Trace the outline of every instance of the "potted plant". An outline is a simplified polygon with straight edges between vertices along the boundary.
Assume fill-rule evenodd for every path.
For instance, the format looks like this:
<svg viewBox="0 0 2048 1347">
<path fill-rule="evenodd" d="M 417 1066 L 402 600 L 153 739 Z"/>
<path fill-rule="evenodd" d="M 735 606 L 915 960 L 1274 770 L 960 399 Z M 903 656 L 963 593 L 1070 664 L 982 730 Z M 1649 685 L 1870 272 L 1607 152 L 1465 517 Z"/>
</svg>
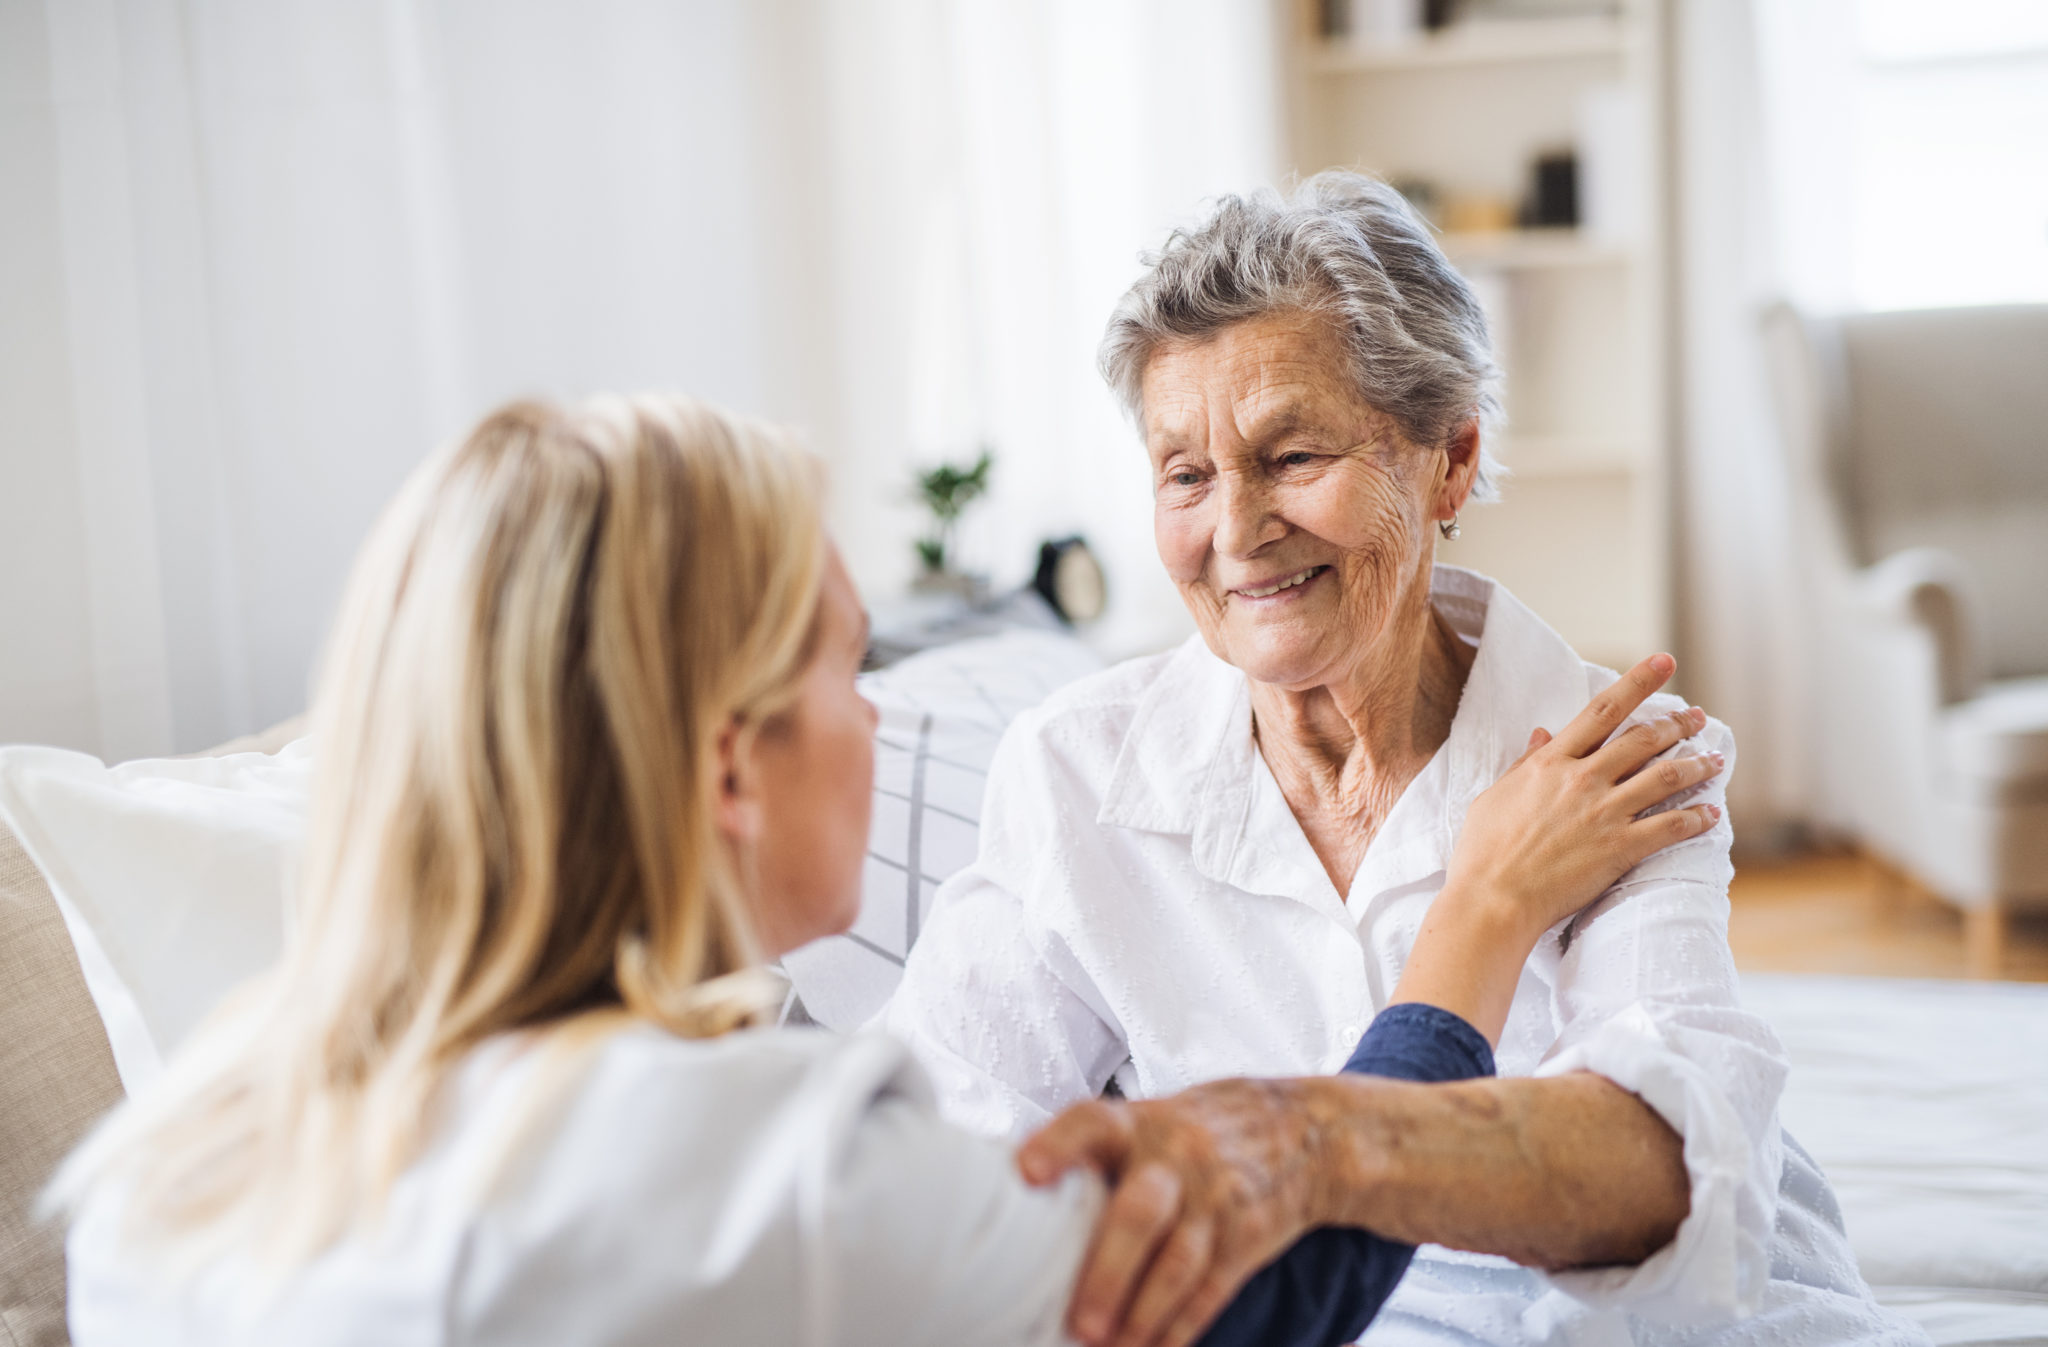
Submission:
<svg viewBox="0 0 2048 1347">
<path fill-rule="evenodd" d="M 932 516 L 931 526 L 914 544 L 922 567 L 916 586 L 921 589 L 952 589 L 964 594 L 972 592 L 973 581 L 955 570 L 954 538 L 958 521 L 969 505 L 987 491 L 993 462 L 992 450 L 984 446 L 970 468 L 946 463 L 918 473 L 915 479 L 917 495 Z"/>
</svg>

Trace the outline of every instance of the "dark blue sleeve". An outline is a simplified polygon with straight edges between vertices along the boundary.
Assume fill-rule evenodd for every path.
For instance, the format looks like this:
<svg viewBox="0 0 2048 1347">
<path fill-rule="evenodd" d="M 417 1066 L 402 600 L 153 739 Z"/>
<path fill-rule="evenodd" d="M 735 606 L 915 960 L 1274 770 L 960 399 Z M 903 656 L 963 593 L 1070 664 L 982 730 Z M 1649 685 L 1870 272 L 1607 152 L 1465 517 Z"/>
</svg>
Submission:
<svg viewBox="0 0 2048 1347">
<path fill-rule="evenodd" d="M 1244 1287 L 1200 1340 L 1204 1347 L 1322 1347 L 1356 1340 L 1397 1285 L 1414 1254 L 1414 1247 L 1351 1228 L 1327 1227 L 1312 1231 L 1255 1276 Z M 1442 1082 L 1494 1075 L 1494 1058 L 1485 1038 L 1460 1017 L 1427 1004 L 1407 1003 L 1390 1006 L 1376 1017 L 1343 1070 L 1420 1082 Z"/>
</svg>

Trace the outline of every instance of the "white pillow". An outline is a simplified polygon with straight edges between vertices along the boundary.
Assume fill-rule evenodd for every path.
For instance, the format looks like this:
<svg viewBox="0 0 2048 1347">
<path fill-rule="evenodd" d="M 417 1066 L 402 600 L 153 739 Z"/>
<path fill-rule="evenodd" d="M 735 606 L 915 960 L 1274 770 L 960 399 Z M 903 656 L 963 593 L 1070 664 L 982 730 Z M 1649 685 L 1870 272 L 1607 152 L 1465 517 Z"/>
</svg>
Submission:
<svg viewBox="0 0 2048 1347">
<path fill-rule="evenodd" d="M 229 990 L 276 959 L 282 947 L 286 898 L 303 842 L 313 763 L 309 743 L 301 738 L 277 753 L 131 762 L 110 768 L 86 754 L 41 747 L 0 748 L 0 810 L 58 900 L 126 1088 L 136 1090 Z M 862 679 L 862 690 L 880 709 L 874 808 L 860 915 L 851 931 L 792 952 L 783 962 L 806 1016 L 832 1029 L 851 1030 L 870 1018 L 893 990 L 936 886 L 975 857 L 982 783 L 996 744 L 1012 719 L 1056 688 L 1101 667 L 1100 659 L 1070 635 L 1042 630 L 1018 630 L 927 651 Z"/>
<path fill-rule="evenodd" d="M 845 1033 L 872 1018 L 893 991 L 937 886 L 976 857 L 982 789 L 996 745 L 1013 719 L 1057 688 L 1103 667 L 1100 658 L 1078 640 L 1061 632 L 1021 629 L 925 651 L 862 679 L 862 691 L 879 709 L 873 811 L 860 914 L 847 934 L 823 939 L 790 953 L 781 961 L 795 992 L 785 1018 L 805 1018 Z"/>
<path fill-rule="evenodd" d="M 312 758 L 303 738 L 274 755 L 247 753 L 215 758 L 135 761 L 110 768 L 89 755 L 44 747 L 0 748 L 0 811 L 52 889 L 77 949 L 88 987 L 108 1032 L 120 1077 L 131 1092 L 154 1074 L 177 1043 L 232 987 L 274 961 L 282 947 L 285 896 L 304 833 Z"/>
</svg>

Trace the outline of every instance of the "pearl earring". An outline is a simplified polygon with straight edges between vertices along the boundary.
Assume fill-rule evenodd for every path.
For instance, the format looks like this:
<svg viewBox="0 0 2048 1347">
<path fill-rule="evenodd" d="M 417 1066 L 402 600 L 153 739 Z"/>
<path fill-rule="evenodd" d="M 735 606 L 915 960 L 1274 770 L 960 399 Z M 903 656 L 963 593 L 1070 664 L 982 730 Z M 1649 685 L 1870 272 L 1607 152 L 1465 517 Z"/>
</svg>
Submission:
<svg viewBox="0 0 2048 1347">
<path fill-rule="evenodd" d="M 1438 525 L 1441 536 L 1446 540 L 1455 540 L 1460 536 L 1461 530 L 1457 516 L 1448 521 L 1439 521 Z"/>
</svg>

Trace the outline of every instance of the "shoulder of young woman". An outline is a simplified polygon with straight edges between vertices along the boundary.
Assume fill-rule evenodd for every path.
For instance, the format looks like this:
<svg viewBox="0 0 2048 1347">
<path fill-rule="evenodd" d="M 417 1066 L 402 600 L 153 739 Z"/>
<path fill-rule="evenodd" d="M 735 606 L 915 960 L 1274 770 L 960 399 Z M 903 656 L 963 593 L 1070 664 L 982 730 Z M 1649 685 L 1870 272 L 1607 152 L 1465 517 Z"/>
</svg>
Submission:
<svg viewBox="0 0 2048 1347">
<path fill-rule="evenodd" d="M 921 1341 L 933 1315 L 958 1327 L 998 1311 L 1035 1322 L 1063 1295 L 1094 1207 L 1087 1193 L 1039 1194 L 1021 1187 L 1005 1148 L 947 1127 L 936 1115 L 924 1076 L 901 1045 L 879 1033 L 838 1037 L 814 1030 L 756 1030 L 696 1041 L 633 1028 L 600 1046 L 564 1107 L 561 1124 L 519 1182 L 479 1215 L 460 1300 L 476 1311 L 459 1316 L 474 1323 L 547 1314 L 548 1294 L 597 1283 L 617 1307 L 725 1324 L 741 1339 L 796 1340 L 796 1317 L 861 1309 L 863 1320 L 895 1325 L 899 1341 Z M 932 1288 L 930 1271 L 950 1257 L 1012 1272 L 959 1287 Z"/>
</svg>

